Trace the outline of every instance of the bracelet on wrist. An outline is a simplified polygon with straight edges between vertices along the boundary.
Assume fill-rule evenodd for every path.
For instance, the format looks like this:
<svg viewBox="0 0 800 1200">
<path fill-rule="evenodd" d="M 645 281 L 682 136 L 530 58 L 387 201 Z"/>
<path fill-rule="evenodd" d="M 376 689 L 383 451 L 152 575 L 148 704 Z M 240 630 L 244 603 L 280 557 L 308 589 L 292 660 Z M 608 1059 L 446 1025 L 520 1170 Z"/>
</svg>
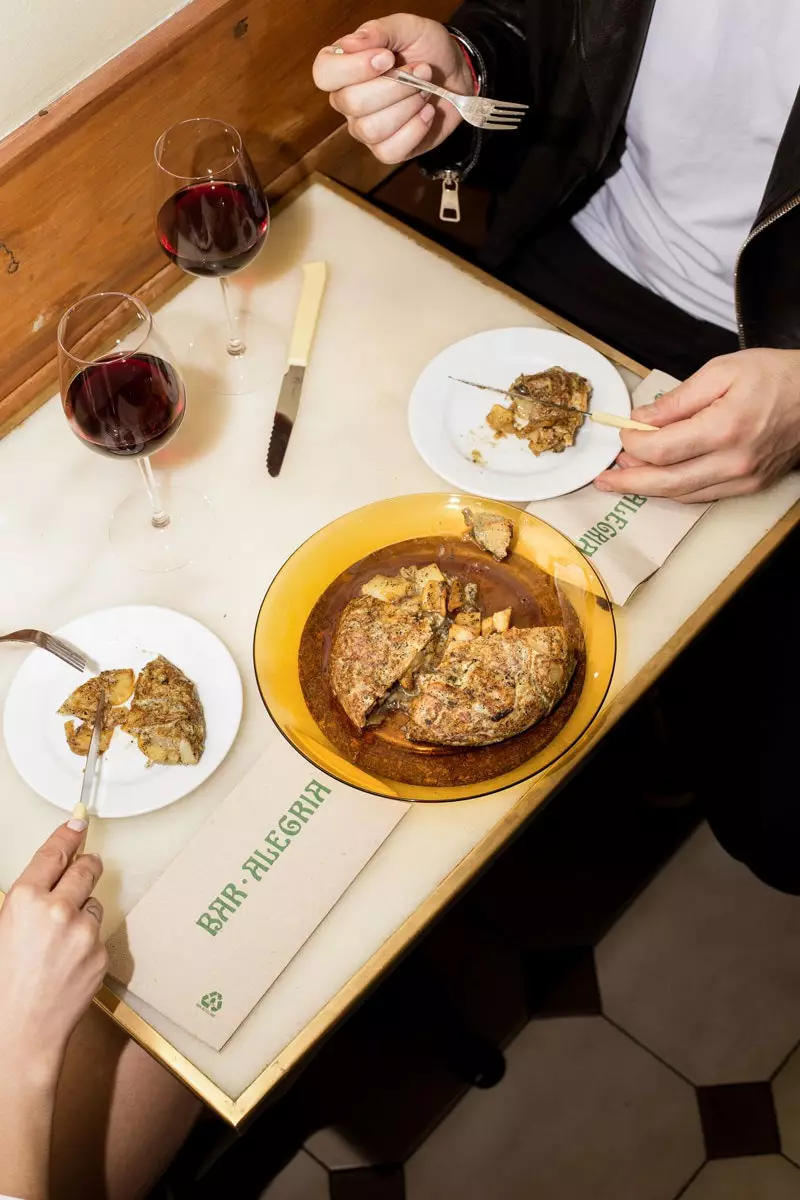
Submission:
<svg viewBox="0 0 800 1200">
<path fill-rule="evenodd" d="M 473 87 L 473 95 L 478 95 L 480 90 L 480 84 L 478 74 L 470 53 L 462 41 L 451 33 L 451 37 L 457 44 L 462 54 L 471 75 Z"/>
</svg>

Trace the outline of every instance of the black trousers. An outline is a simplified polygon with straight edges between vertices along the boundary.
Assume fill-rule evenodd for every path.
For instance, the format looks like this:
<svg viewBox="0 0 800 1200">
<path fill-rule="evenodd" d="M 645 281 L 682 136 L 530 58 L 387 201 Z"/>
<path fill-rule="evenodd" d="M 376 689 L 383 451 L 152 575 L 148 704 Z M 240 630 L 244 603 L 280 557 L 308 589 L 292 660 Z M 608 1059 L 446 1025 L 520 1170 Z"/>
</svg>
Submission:
<svg viewBox="0 0 800 1200">
<path fill-rule="evenodd" d="M 529 243 L 506 275 L 507 280 L 521 291 L 648 367 L 661 369 L 683 380 L 712 357 L 734 352 L 739 348 L 737 336 L 730 331 L 693 317 L 624 275 L 593 251 L 568 223 L 562 222 Z"/>
<path fill-rule="evenodd" d="M 794 763 L 794 737 L 800 738 L 800 538 L 793 535 L 731 602 L 689 652 L 676 675 L 683 690 L 684 712 L 674 721 L 675 734 L 691 744 L 697 779 L 709 822 L 722 845 L 767 884 L 800 895 L 800 772 Z M 564 223 L 530 241 L 505 277 L 522 292 L 644 364 L 684 379 L 710 358 L 739 349 L 735 334 L 693 317 L 624 276 L 594 252 L 570 226 Z"/>
</svg>

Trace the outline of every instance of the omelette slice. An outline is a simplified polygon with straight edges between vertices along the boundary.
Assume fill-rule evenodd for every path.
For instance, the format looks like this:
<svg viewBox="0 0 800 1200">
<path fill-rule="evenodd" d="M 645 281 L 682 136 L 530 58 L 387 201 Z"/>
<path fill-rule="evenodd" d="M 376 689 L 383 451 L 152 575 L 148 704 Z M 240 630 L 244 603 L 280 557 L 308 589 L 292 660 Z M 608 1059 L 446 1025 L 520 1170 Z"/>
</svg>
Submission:
<svg viewBox="0 0 800 1200">
<path fill-rule="evenodd" d="M 150 761 L 166 765 L 193 765 L 200 761 L 205 747 L 206 731 L 204 712 L 194 683 L 177 667 L 161 655 L 146 665 L 139 675 L 130 708 L 123 726 L 124 730 L 136 739 L 140 750 Z"/>
<path fill-rule="evenodd" d="M 465 640 L 450 639 L 435 670 L 418 675 L 418 694 L 410 703 L 406 733 L 410 740 L 445 745 L 480 746 L 498 742 L 526 730 L 550 713 L 563 697 L 575 668 L 575 658 L 566 630 L 560 626 L 511 629 Z"/>
<path fill-rule="evenodd" d="M 350 720 L 360 729 L 364 728 L 370 713 L 401 678 L 409 674 L 443 623 L 441 612 L 422 609 L 419 597 L 413 597 L 393 603 L 380 599 L 375 595 L 363 594 L 349 601 L 341 614 L 331 648 L 330 681 L 333 692 Z"/>
</svg>

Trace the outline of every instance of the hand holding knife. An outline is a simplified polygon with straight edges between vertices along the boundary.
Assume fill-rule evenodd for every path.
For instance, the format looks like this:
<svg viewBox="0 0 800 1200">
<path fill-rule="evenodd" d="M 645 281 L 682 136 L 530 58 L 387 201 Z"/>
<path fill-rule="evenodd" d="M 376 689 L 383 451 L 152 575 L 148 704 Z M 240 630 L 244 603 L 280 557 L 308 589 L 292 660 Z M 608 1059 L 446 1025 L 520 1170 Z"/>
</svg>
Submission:
<svg viewBox="0 0 800 1200">
<path fill-rule="evenodd" d="M 270 476 L 275 477 L 280 473 L 289 440 L 297 414 L 305 374 L 326 282 L 327 266 L 324 262 L 306 263 L 303 268 L 303 284 L 288 355 L 287 368 L 281 387 L 267 454 L 267 465 Z"/>
</svg>

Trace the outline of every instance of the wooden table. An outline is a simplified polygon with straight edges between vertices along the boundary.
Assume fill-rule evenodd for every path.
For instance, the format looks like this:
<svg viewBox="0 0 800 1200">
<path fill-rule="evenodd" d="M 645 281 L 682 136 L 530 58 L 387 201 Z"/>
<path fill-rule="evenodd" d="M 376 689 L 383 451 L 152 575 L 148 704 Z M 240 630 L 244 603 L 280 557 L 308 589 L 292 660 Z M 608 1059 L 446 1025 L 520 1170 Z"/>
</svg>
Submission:
<svg viewBox="0 0 800 1200">
<path fill-rule="evenodd" d="M 365 503 L 403 493 L 446 490 L 417 456 L 406 429 L 406 403 L 415 378 L 431 357 L 453 341 L 486 328 L 546 323 L 535 305 L 420 238 L 330 182 L 317 178 L 281 206 L 264 253 L 247 278 L 251 307 L 288 337 L 298 296 L 301 262 L 324 258 L 330 265 L 330 279 L 296 429 L 281 477 L 269 479 L 264 462 L 278 380 L 265 380 L 262 393 L 227 398 L 215 393 L 214 379 L 188 374 L 190 412 L 180 436 L 162 459 L 162 471 L 207 493 L 215 507 L 220 536 L 214 554 L 172 575 L 145 575 L 120 564 L 109 548 L 106 529 L 111 510 L 138 483 L 134 468 L 87 453 L 67 428 L 56 397 L 0 443 L 0 628 L 55 627 L 83 613 L 118 603 L 157 603 L 185 611 L 225 639 L 239 665 L 245 685 L 245 714 L 239 738 L 226 762 L 200 790 L 164 811 L 132 820 L 95 822 L 89 847 L 102 853 L 107 867 L 100 889 L 109 933 L 258 757 L 270 723 L 258 697 L 251 661 L 252 632 L 259 605 L 271 578 L 299 543 L 332 518 Z M 480 800 L 414 808 L 221 1053 L 204 1046 L 129 994 L 104 989 L 97 1001 L 134 1037 L 234 1126 L 247 1116 L 516 832 L 789 531 L 799 516 L 800 481 L 795 475 L 763 495 L 719 504 L 702 520 L 656 575 L 617 614 L 621 652 L 608 700 L 586 739 L 535 781 Z M 0 744 L 0 886 L 6 889 L 62 816 L 21 783 Z M 219 296 L 211 282 L 195 281 L 160 310 L 157 323 L 176 347 L 191 330 L 220 321 Z M 1 698 L 26 650 L 4 647 L 0 662 Z M 644 369 L 617 356 L 629 386 Z"/>
</svg>

